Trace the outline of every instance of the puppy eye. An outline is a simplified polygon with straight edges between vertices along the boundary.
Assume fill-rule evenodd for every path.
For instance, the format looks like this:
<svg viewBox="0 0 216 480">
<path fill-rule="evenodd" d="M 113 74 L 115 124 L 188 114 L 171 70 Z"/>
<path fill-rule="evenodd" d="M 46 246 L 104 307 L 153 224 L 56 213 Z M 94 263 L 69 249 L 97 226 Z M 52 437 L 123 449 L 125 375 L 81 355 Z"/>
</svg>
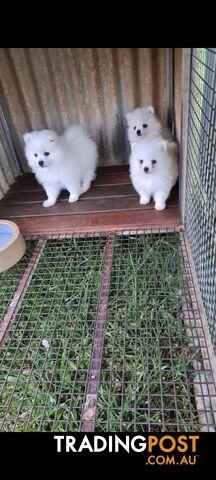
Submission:
<svg viewBox="0 0 216 480">
<path fill-rule="evenodd" d="M 49 156 L 49 152 L 44 152 L 45 157 L 46 156 Z"/>
<path fill-rule="evenodd" d="M 36 158 L 38 156 L 36 152 L 34 155 Z"/>
<path fill-rule="evenodd" d="M 153 164 L 151 165 L 155 165 L 156 164 L 156 160 L 154 158 L 151 163 Z"/>
<path fill-rule="evenodd" d="M 136 130 L 136 126 L 134 126 L 134 130 Z"/>
<path fill-rule="evenodd" d="M 141 159 L 139 160 L 140 164 L 143 164 L 143 160 Z"/>
<path fill-rule="evenodd" d="M 147 124 L 143 124 L 143 128 L 147 128 L 148 125 Z"/>
</svg>

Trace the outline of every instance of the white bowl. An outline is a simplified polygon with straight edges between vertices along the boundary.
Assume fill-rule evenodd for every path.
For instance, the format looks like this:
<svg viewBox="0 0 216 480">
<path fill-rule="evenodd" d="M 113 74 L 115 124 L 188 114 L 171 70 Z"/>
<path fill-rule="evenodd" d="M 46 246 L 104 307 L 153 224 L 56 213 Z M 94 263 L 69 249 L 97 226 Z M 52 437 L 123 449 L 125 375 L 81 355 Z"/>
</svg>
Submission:
<svg viewBox="0 0 216 480">
<path fill-rule="evenodd" d="M 0 272 L 7 270 L 17 263 L 23 256 L 25 252 L 26 248 L 26 244 L 24 239 L 17 225 L 13 222 L 6 220 L 0 220 Z"/>
</svg>

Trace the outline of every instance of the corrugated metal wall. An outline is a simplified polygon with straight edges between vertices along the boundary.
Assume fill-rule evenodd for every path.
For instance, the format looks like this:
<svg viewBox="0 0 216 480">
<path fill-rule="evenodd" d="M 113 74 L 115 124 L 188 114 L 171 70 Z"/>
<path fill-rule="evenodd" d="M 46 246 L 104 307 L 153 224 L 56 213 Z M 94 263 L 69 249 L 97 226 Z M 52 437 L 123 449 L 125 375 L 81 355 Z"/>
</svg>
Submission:
<svg viewBox="0 0 216 480">
<path fill-rule="evenodd" d="M 2 198 L 9 188 L 9 186 L 14 182 L 15 178 L 18 173 L 18 171 L 14 171 L 14 167 L 13 162 L 10 162 L 10 157 L 7 152 L 5 148 L 5 144 L 2 131 L 0 128 L 0 199 Z"/>
<path fill-rule="evenodd" d="M 14 131 L 13 135 L 21 165 L 27 170 L 26 164 L 23 154 L 23 146 L 22 137 L 23 133 L 34 129 L 51 128 L 56 129 L 60 134 L 67 123 L 80 122 L 84 124 L 90 134 L 97 142 L 99 149 L 101 165 L 127 163 L 129 151 L 126 134 L 125 113 L 140 105 L 153 104 L 162 122 L 167 122 L 168 100 L 168 90 L 167 49 L 136 49 L 132 48 L 112 49 L 108 48 L 102 49 L 72 48 L 68 49 L 54 48 L 14 49 L 0 49 L 0 84 L 2 100 L 11 120 Z"/>
<path fill-rule="evenodd" d="M 15 148 L 9 127 L 9 118 L 7 122 L 1 104 L 0 107 L 0 199 L 2 198 L 9 188 L 14 181 L 17 176 L 20 172 L 20 168 L 17 159 L 18 156 Z"/>
</svg>

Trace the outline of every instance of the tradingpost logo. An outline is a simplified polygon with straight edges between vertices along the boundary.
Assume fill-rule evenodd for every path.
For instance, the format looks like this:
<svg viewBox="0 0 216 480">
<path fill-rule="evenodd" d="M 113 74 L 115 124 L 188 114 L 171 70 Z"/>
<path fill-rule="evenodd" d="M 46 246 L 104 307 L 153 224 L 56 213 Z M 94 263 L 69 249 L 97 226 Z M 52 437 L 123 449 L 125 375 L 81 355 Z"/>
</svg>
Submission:
<svg viewBox="0 0 216 480">
<path fill-rule="evenodd" d="M 112 453 L 139 454 L 144 454 L 144 461 L 146 465 L 195 465 L 199 456 L 197 452 L 198 443 L 199 439 L 199 435 L 190 434 L 186 435 L 164 435 L 160 436 L 154 435 L 137 435 L 115 434 L 98 435 L 96 434 L 75 434 L 71 435 L 54 435 L 56 450 L 59 453 L 93 453 L 97 454 L 104 453 L 108 454 Z"/>
</svg>

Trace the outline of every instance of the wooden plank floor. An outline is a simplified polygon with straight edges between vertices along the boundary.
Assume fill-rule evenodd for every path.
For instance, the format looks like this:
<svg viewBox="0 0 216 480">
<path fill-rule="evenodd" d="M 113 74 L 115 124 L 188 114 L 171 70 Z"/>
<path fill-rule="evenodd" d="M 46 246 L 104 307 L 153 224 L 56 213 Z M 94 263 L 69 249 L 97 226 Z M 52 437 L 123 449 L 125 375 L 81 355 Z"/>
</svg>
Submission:
<svg viewBox="0 0 216 480">
<path fill-rule="evenodd" d="M 171 228 L 179 225 L 178 194 L 178 185 L 173 189 L 165 210 L 161 212 L 155 211 L 153 202 L 147 205 L 140 205 L 138 196 L 131 184 L 128 172 L 128 166 L 99 168 L 96 180 L 92 184 L 91 189 L 80 197 L 79 201 L 72 204 L 68 203 L 69 192 L 63 191 L 56 205 L 45 209 L 41 203 L 46 199 L 46 195 L 42 188 L 31 174 L 26 174 L 17 178 L 6 195 L 0 202 L 0 218 L 13 220 L 17 223 L 24 235 L 38 234 L 60 234 L 76 232 L 92 232 L 149 228 Z"/>
</svg>

